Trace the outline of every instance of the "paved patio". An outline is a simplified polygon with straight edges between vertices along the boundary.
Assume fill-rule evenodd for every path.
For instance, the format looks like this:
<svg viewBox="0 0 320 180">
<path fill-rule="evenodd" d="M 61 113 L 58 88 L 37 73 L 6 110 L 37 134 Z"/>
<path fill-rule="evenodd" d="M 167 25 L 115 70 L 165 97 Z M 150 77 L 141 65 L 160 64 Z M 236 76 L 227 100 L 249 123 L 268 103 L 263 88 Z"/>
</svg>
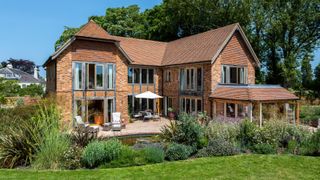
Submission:
<svg viewBox="0 0 320 180">
<path fill-rule="evenodd" d="M 170 122 L 171 121 L 166 118 L 161 117 L 160 120 L 155 121 L 153 120 L 145 121 L 139 120 L 135 121 L 132 123 L 127 124 L 125 129 L 123 129 L 120 131 L 111 131 L 113 130 L 107 131 L 102 131 L 102 128 L 100 128 L 100 130 L 98 134 L 98 137 L 107 137 L 120 136 L 137 135 L 142 134 L 140 135 L 153 134 L 159 134 L 162 127 L 170 123 Z"/>
</svg>

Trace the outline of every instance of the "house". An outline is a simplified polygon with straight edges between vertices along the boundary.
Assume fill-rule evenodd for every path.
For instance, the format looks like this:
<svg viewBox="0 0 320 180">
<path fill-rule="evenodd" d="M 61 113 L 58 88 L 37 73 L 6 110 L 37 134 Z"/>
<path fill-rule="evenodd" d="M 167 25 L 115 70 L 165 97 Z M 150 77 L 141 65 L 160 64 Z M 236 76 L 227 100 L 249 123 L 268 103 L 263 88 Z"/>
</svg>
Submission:
<svg viewBox="0 0 320 180">
<path fill-rule="evenodd" d="M 7 64 L 7 66 L 3 68 L 0 69 L 0 77 L 4 78 L 8 80 L 17 80 L 19 86 L 22 88 L 26 87 L 32 84 L 38 84 L 36 85 L 44 84 L 44 82 L 40 79 L 39 78 L 39 71 L 38 67 L 35 67 L 34 70 L 34 75 L 27 73 L 18 69 L 13 68 L 12 64 Z"/>
<path fill-rule="evenodd" d="M 255 85 L 255 69 L 260 67 L 260 63 L 257 57 L 239 24 L 233 24 L 223 27 L 169 42 L 162 42 L 115 36 L 109 34 L 93 21 L 89 21 L 85 26 L 54 53 L 47 60 L 43 65 L 47 72 L 47 93 L 55 96 L 63 110 L 63 116 L 66 121 L 70 121 L 73 116 L 79 115 L 89 122 L 93 122 L 95 117 L 102 117 L 105 122 L 111 121 L 111 113 L 116 111 L 121 113 L 126 123 L 131 115 L 141 110 L 150 109 L 161 112 L 165 116 L 169 107 L 173 108 L 177 112 L 196 113 L 206 111 L 209 116 L 227 120 L 236 120 L 247 117 L 258 122 L 262 125 L 263 107 L 271 105 L 280 105 L 279 112 L 283 113 L 288 119 L 294 122 L 298 119 L 299 106 L 297 97 L 282 87 L 275 85 Z M 165 97 L 158 102 L 151 99 L 136 99 L 135 95 L 146 91 L 150 91 Z"/>
</svg>

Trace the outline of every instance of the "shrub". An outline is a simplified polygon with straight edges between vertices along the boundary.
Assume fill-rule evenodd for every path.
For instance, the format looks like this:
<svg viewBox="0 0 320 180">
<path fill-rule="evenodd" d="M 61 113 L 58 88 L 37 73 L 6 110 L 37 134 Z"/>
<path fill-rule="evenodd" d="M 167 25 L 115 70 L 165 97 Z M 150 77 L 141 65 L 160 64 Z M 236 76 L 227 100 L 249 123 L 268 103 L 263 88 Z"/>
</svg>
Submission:
<svg viewBox="0 0 320 180">
<path fill-rule="evenodd" d="M 88 145 L 84 150 L 82 157 L 82 163 L 83 161 L 85 167 L 92 168 L 94 168 L 98 166 L 106 163 L 118 158 L 120 155 L 123 146 L 119 140 L 115 139 L 111 139 L 111 140 L 101 142 L 97 141 L 92 142 L 88 144 Z"/>
<path fill-rule="evenodd" d="M 317 130 L 317 132 L 313 133 L 306 141 L 302 143 L 302 154 L 316 156 L 320 156 L 320 130 Z"/>
<path fill-rule="evenodd" d="M 236 154 L 240 153 L 239 152 L 238 148 L 232 143 L 228 141 L 223 138 L 217 138 L 215 139 L 211 139 L 208 144 L 208 146 L 202 149 L 198 152 L 196 156 L 199 157 L 218 156 L 228 156 Z"/>
<path fill-rule="evenodd" d="M 64 152 L 63 155 L 61 163 L 61 168 L 70 170 L 74 170 L 80 168 L 81 166 L 81 160 L 82 148 L 80 148 L 76 146 L 70 146 L 67 151 Z"/>
<path fill-rule="evenodd" d="M 91 141 L 95 139 L 96 137 L 95 133 L 93 133 L 87 128 L 79 126 L 79 127 L 74 128 L 72 132 L 70 137 L 73 144 L 80 147 L 84 147 L 88 145 Z"/>
<path fill-rule="evenodd" d="M 227 141 L 231 142 L 235 142 L 238 140 L 236 139 L 239 133 L 239 126 L 238 124 L 226 123 L 218 122 L 214 122 L 212 121 L 208 126 L 205 131 L 205 136 L 209 139 L 217 139 L 221 138 Z"/>
<path fill-rule="evenodd" d="M 317 124 L 317 122 L 320 117 L 320 106 L 303 106 L 302 105 L 300 114 L 301 122 L 305 124 L 313 125 L 313 126 Z"/>
<path fill-rule="evenodd" d="M 165 140 L 165 141 L 178 143 L 183 144 L 190 146 L 194 148 L 201 146 L 201 140 L 203 136 L 203 130 L 199 123 L 194 116 L 184 113 L 179 115 L 179 119 L 177 121 L 166 126 L 161 130 L 162 133 L 160 137 Z"/>
<path fill-rule="evenodd" d="M 64 161 L 63 157 L 64 153 L 68 150 L 70 146 L 70 142 L 69 138 L 66 137 L 68 136 L 63 136 L 60 132 L 56 131 L 52 131 L 54 132 L 49 132 L 46 136 L 44 143 L 39 147 L 39 150 L 36 155 L 35 161 L 32 162 L 32 166 L 37 169 L 60 169 L 62 166 L 62 161 Z"/>
<path fill-rule="evenodd" d="M 187 159 L 190 155 L 192 151 L 192 147 L 181 144 L 173 143 L 169 145 L 166 151 L 166 159 L 168 159 L 170 161 L 178 160 L 182 160 Z"/>
<path fill-rule="evenodd" d="M 165 155 L 163 149 L 156 147 L 155 147 L 149 146 L 151 147 L 147 147 L 143 150 L 145 158 L 148 163 L 159 163 L 164 161 L 164 157 Z"/>
<path fill-rule="evenodd" d="M 255 144 L 256 143 L 255 138 L 255 136 L 257 132 L 257 128 L 255 124 L 246 119 L 240 123 L 240 127 L 239 134 L 237 138 L 240 142 L 240 144 L 242 148 L 249 148 Z"/>
<path fill-rule="evenodd" d="M 260 143 L 262 144 L 255 144 L 253 147 L 253 151 L 258 154 L 274 154 L 276 153 L 276 149 L 273 145 L 265 143 Z"/>
<path fill-rule="evenodd" d="M 60 114 L 56 105 L 49 101 L 45 100 L 45 101 L 39 103 L 36 107 L 36 112 L 30 118 L 29 115 L 25 115 L 26 119 L 23 120 L 19 119 L 19 123 L 14 123 L 10 125 L 6 126 L 6 130 L 0 133 L 0 166 L 7 168 L 12 168 L 18 166 L 25 166 L 30 164 L 34 157 L 36 152 L 38 152 L 40 147 L 43 143 L 47 133 L 59 128 Z"/>
</svg>

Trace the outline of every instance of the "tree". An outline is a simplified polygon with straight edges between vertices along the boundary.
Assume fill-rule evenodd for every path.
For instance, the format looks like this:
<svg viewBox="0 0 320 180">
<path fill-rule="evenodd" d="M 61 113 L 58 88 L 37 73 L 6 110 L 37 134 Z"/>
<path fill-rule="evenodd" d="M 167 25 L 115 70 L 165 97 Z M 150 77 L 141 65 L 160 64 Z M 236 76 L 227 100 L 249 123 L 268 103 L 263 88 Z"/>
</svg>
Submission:
<svg viewBox="0 0 320 180">
<path fill-rule="evenodd" d="M 79 31 L 81 27 L 79 28 L 74 28 L 66 26 L 65 25 L 64 30 L 60 37 L 59 38 L 55 43 L 55 50 L 59 49 L 59 47 L 60 47 L 65 43 L 75 34 Z"/>
<path fill-rule="evenodd" d="M 320 97 L 320 62 L 316 67 L 314 73 L 315 79 L 313 85 L 314 86 L 313 89 L 317 92 L 317 96 Z"/>
<path fill-rule="evenodd" d="M 312 57 L 309 54 L 307 55 L 302 59 L 301 70 L 302 82 L 302 86 L 307 89 L 311 89 L 312 88 L 313 78 L 312 80 L 313 76 L 312 68 L 310 62 Z"/>
</svg>

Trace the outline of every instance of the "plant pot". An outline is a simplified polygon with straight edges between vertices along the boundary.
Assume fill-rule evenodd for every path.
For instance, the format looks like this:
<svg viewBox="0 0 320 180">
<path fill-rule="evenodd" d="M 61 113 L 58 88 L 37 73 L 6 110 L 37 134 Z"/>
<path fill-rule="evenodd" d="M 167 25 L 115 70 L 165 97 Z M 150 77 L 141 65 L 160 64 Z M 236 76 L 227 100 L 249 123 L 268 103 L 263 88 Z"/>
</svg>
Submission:
<svg viewBox="0 0 320 180">
<path fill-rule="evenodd" d="M 104 124 L 103 123 L 103 115 L 94 115 L 94 123 L 100 125 Z"/>
<path fill-rule="evenodd" d="M 175 117 L 175 113 L 173 112 L 169 112 L 168 117 L 169 115 L 170 120 L 173 120 Z"/>
</svg>

